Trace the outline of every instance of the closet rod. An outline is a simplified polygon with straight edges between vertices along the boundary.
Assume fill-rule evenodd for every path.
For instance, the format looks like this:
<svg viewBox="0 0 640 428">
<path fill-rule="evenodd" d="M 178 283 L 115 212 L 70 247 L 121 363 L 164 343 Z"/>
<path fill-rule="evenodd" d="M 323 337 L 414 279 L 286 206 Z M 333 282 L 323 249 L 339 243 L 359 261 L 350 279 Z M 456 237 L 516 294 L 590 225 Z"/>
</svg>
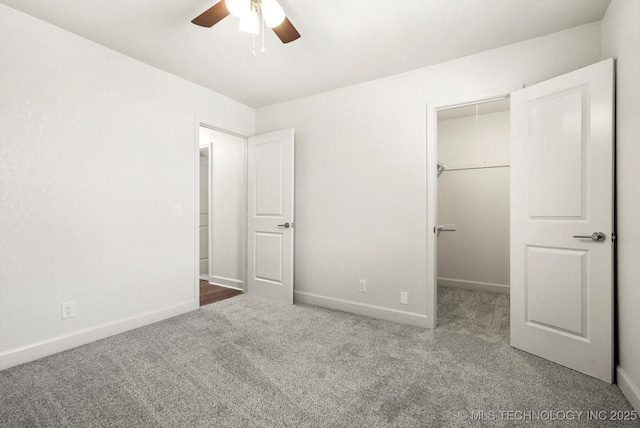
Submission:
<svg viewBox="0 0 640 428">
<path fill-rule="evenodd" d="M 484 169 L 488 169 L 503 168 L 510 167 L 510 165 L 494 165 L 492 166 L 486 166 L 466 167 L 461 167 L 457 168 L 451 167 L 448 168 L 444 171 L 452 171 L 465 170 Z"/>
<path fill-rule="evenodd" d="M 506 96 L 501 96 L 484 100 L 471 102 L 460 104 L 456 104 L 448 106 L 444 106 L 437 109 L 438 111 L 445 110 L 453 109 L 463 107 L 475 105 L 483 104 L 491 102 L 498 101 L 510 98 L 510 95 L 504 95 Z"/>
<path fill-rule="evenodd" d="M 509 161 L 493 161 L 489 162 L 480 163 L 472 164 L 447 166 L 446 171 L 465 170 L 474 169 L 497 168 L 511 167 Z"/>
</svg>

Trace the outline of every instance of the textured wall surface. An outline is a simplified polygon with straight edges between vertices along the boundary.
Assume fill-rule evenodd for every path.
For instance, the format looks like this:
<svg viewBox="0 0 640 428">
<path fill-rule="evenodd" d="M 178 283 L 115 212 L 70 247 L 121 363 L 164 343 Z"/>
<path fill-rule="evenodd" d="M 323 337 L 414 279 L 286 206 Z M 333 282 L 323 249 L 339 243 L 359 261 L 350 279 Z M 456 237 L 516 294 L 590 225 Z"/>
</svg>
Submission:
<svg viewBox="0 0 640 428">
<path fill-rule="evenodd" d="M 0 356 L 39 344 L 183 304 L 197 305 L 195 293 L 196 258 L 196 119 L 246 135 L 253 134 L 254 110 L 226 98 L 0 4 L 0 180 L 1 185 L 0 236 Z M 61 321 L 61 302 L 75 300 L 76 317 Z M 183 217 L 174 218 L 174 204 L 183 206 Z"/>
</svg>

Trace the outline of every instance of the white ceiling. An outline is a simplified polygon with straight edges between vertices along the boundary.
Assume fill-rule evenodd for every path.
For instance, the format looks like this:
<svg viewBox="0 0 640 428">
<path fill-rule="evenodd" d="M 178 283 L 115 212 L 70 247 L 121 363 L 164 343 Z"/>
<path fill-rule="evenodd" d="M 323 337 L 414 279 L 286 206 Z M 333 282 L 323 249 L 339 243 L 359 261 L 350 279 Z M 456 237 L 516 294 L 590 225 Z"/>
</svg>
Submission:
<svg viewBox="0 0 640 428">
<path fill-rule="evenodd" d="M 301 38 L 284 46 L 269 29 L 265 39 L 267 51 L 252 58 L 252 36 L 237 30 L 238 20 L 231 15 L 210 29 L 192 25 L 189 21 L 219 0 L 0 0 L 4 4 L 44 20 L 127 55 L 208 88 L 255 108 L 305 96 L 442 62 L 599 20 L 603 17 L 610 0 L 279 0 L 287 15 L 301 34 Z"/>
</svg>

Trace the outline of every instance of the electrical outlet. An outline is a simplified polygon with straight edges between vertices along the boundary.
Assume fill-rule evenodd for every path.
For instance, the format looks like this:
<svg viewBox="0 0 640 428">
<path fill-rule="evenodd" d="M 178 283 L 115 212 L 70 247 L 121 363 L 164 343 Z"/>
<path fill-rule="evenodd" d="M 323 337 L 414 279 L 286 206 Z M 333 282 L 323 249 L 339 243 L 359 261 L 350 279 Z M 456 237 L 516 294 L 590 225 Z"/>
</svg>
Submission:
<svg viewBox="0 0 640 428">
<path fill-rule="evenodd" d="M 175 217 L 181 217 L 182 215 L 182 205 L 176 204 L 174 207 L 174 213 Z"/>
<path fill-rule="evenodd" d="M 358 291 L 363 293 L 366 292 L 366 280 L 362 279 L 360 279 L 358 283 Z"/>
<path fill-rule="evenodd" d="M 408 304 L 408 292 L 401 292 L 400 295 L 400 303 L 406 305 Z"/>
<path fill-rule="evenodd" d="M 64 302 L 61 304 L 62 316 L 62 320 L 67 319 L 75 316 L 75 306 L 74 301 L 66 301 L 68 302 Z"/>
</svg>

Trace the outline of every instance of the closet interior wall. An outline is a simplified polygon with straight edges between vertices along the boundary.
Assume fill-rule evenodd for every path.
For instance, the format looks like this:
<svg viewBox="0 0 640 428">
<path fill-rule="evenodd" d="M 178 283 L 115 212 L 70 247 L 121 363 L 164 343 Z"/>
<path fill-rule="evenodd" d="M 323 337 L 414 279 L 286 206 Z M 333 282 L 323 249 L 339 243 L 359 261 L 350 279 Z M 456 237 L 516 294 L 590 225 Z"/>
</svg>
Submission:
<svg viewBox="0 0 640 428">
<path fill-rule="evenodd" d="M 455 231 L 441 231 L 438 238 L 438 285 L 505 293 L 509 292 L 509 276 L 510 170 L 509 164 L 510 136 L 508 101 L 500 101 L 507 110 L 495 111 L 497 105 L 491 108 L 490 103 L 478 105 L 477 114 L 475 106 L 460 108 L 458 112 L 444 110 L 438 113 L 438 160 L 447 167 L 438 174 L 438 224 L 455 225 Z M 483 110 L 492 112 L 482 114 Z"/>
</svg>

